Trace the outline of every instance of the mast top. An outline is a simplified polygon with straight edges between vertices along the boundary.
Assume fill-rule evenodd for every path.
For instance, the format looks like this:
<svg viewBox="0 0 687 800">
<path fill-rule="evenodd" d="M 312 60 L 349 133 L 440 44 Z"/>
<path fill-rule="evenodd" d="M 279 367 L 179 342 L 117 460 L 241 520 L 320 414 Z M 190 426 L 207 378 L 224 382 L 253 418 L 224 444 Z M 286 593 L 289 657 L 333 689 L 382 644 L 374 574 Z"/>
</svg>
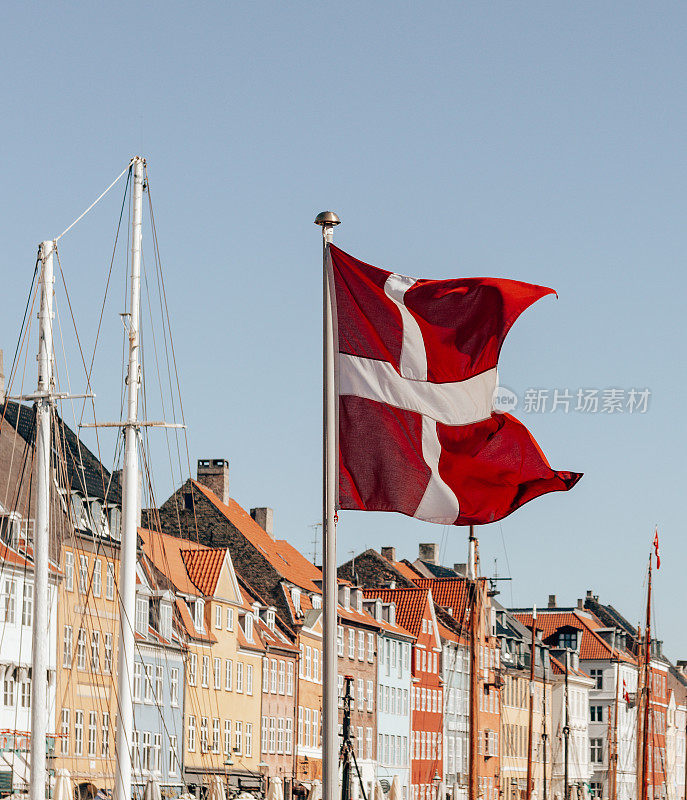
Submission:
<svg viewBox="0 0 687 800">
<path fill-rule="evenodd" d="M 314 224 L 324 227 L 333 227 L 339 225 L 341 221 L 336 213 L 331 211 L 323 211 L 318 214 L 314 220 Z"/>
</svg>

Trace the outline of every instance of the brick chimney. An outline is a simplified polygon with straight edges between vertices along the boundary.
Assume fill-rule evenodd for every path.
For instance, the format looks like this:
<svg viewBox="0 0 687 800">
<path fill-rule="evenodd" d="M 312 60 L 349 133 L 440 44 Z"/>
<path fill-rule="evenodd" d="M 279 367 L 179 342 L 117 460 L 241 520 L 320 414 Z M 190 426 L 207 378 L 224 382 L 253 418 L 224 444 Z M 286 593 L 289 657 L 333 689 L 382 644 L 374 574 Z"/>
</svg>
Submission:
<svg viewBox="0 0 687 800">
<path fill-rule="evenodd" d="M 436 565 L 439 563 L 439 545 L 436 543 L 421 543 L 419 546 L 419 560 L 427 562 Z"/>
<path fill-rule="evenodd" d="M 273 524 L 273 509 L 269 507 L 258 507 L 250 509 L 250 514 L 257 524 L 266 531 L 270 538 L 274 539 Z"/>
<path fill-rule="evenodd" d="M 229 465 L 227 460 L 223 459 L 199 459 L 197 462 L 197 479 L 199 483 L 213 491 L 222 502 L 228 503 L 229 499 Z"/>
<path fill-rule="evenodd" d="M 554 594 L 550 594 L 548 600 L 548 608 L 552 609 L 556 608 L 556 595 Z"/>
<path fill-rule="evenodd" d="M 381 553 L 382 557 L 392 562 L 396 562 L 396 554 L 395 547 L 391 546 L 385 546 L 381 548 Z"/>
</svg>

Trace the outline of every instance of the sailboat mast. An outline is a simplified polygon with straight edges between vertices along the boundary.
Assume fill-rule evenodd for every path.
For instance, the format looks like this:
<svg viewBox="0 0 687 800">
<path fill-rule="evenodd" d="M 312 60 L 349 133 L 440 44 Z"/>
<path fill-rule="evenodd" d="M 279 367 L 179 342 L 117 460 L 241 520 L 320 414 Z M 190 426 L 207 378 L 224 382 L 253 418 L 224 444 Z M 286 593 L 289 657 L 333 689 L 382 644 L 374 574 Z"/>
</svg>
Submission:
<svg viewBox="0 0 687 800">
<path fill-rule="evenodd" d="M 548 661 L 546 657 L 546 653 L 544 651 L 543 664 L 542 699 L 542 721 L 543 727 L 542 738 L 543 760 L 542 764 L 543 772 L 543 792 L 542 794 L 543 800 L 547 800 L 547 742 L 548 738 L 547 727 L 547 708 L 546 695 L 547 665 Z"/>
<path fill-rule="evenodd" d="M 469 658 L 470 663 L 469 728 L 469 759 L 468 782 L 468 800 L 477 800 L 479 788 L 478 763 L 477 753 L 478 749 L 478 661 L 477 657 L 479 616 L 478 599 L 479 588 L 476 573 L 475 545 L 476 539 L 473 525 L 469 527 L 468 583 L 470 602 L 470 635 Z"/>
<path fill-rule="evenodd" d="M 644 674 L 643 698 L 642 749 L 642 778 L 639 796 L 640 800 L 647 800 L 648 786 L 648 761 L 649 751 L 648 742 L 649 730 L 651 686 L 650 675 L 651 645 L 651 603 L 652 581 L 652 560 L 650 554 L 649 562 L 646 619 L 645 627 L 644 658 L 643 668 Z"/>
<path fill-rule="evenodd" d="M 133 196 L 130 303 L 128 321 L 129 350 L 128 354 L 127 391 L 128 395 L 127 418 L 124 428 L 125 445 L 124 452 L 122 499 L 122 528 L 119 585 L 118 703 L 119 707 L 115 760 L 117 765 L 115 789 L 115 800 L 131 800 L 131 748 L 133 729 L 132 685 L 133 675 L 134 653 L 135 587 L 139 481 L 137 416 L 138 410 L 138 393 L 141 380 L 139 358 L 140 338 L 140 275 L 142 231 L 143 159 L 137 157 L 133 159 Z"/>
<path fill-rule="evenodd" d="M 36 512 L 34 542 L 34 587 L 32 633 L 31 732 L 31 763 L 30 800 L 46 800 L 46 740 L 48 712 L 46 704 L 49 637 L 48 632 L 48 565 L 50 514 L 50 470 L 53 375 L 53 347 L 52 330 L 53 308 L 53 263 L 54 241 L 42 242 L 40 253 L 41 269 L 40 288 L 38 379 L 36 398 Z"/>
<path fill-rule="evenodd" d="M 569 689 L 568 685 L 569 663 L 569 657 L 570 651 L 566 648 L 565 655 L 565 675 L 564 684 L 565 722 L 563 730 L 564 740 L 564 792 L 563 796 L 564 800 L 568 800 L 569 796 L 569 737 L 570 733 L 569 720 Z"/>
<path fill-rule="evenodd" d="M 535 674 L 535 665 L 536 643 L 535 639 L 536 619 L 536 606 L 534 606 L 532 616 L 531 652 L 530 657 L 529 707 L 528 728 L 527 774 L 526 781 L 526 799 L 531 800 L 533 790 L 532 767 L 533 731 L 534 701 L 535 686 L 534 682 Z"/>
<path fill-rule="evenodd" d="M 610 771 L 609 780 L 609 800 L 617 800 L 617 778 L 618 756 L 618 722 L 619 700 L 620 660 L 616 653 L 615 692 L 613 718 L 613 726 L 611 740 L 611 744 L 612 750 L 610 756 L 610 762 L 609 767 Z"/>
</svg>

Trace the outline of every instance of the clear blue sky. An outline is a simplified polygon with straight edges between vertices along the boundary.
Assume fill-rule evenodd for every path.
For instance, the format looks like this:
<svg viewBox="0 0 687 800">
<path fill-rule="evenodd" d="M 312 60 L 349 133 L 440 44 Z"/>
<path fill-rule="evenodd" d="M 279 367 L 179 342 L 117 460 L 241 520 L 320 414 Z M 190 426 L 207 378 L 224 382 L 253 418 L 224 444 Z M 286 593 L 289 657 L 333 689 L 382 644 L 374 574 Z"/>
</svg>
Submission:
<svg viewBox="0 0 687 800">
<path fill-rule="evenodd" d="M 684 349 L 686 222 L 686 6 L 679 3 L 172 3 L 62 4 L 36 2 L 6 6 L 2 30 L 3 182 L 2 246 L 4 311 L 0 318 L 0 341 L 8 359 L 13 350 L 38 242 L 62 231 L 137 152 L 148 160 L 187 415 L 191 457 L 228 457 L 233 495 L 243 506 L 273 505 L 277 534 L 307 550 L 320 512 L 320 239 L 312 220 L 318 211 L 332 207 L 342 218 L 336 243 L 366 261 L 419 277 L 501 275 L 553 286 L 560 293 L 530 309 L 510 334 L 499 365 L 502 383 L 521 394 L 528 388 L 650 388 L 651 400 L 647 414 L 519 413 L 555 466 L 586 473 L 574 491 L 537 500 L 502 523 L 480 529 L 483 571 L 513 575 L 501 598 L 507 604 L 544 603 L 551 592 L 570 605 L 589 588 L 636 622 L 641 613 L 645 564 L 654 524 L 660 527 L 664 563 L 656 582 L 657 629 L 671 658 L 687 657 L 681 586 L 686 550 L 683 511 L 687 438 L 682 402 L 687 395 Z M 83 341 L 92 346 L 122 190 L 121 186 L 61 242 L 61 252 Z M 401 556 L 415 557 L 418 542 L 442 539 L 445 529 L 395 515 L 341 514 L 340 557 L 350 549 L 395 543 Z M 118 302 L 108 304 L 95 383 L 100 419 L 117 416 L 121 328 Z M 446 562 L 465 560 L 465 530 L 452 528 L 446 537 Z M 156 481 L 162 500 L 172 486 L 165 450 L 157 448 Z M 76 353 L 67 342 L 73 389 L 83 389 Z M 121 270 L 115 280 L 117 299 L 124 293 Z"/>
</svg>

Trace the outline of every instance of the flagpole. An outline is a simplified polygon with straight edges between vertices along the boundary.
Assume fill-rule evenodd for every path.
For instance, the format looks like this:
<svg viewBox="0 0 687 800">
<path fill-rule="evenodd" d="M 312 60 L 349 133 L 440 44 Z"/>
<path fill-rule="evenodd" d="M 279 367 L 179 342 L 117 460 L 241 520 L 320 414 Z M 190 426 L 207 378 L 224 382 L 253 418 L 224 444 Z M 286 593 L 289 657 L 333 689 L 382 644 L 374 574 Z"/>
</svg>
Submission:
<svg viewBox="0 0 687 800">
<path fill-rule="evenodd" d="M 337 633 L 337 603 L 338 597 L 336 539 L 336 487 L 337 473 L 336 466 L 337 450 L 334 327 L 333 322 L 332 293 L 328 264 L 328 247 L 333 237 L 333 228 L 341 222 L 335 213 L 327 211 L 319 213 L 314 222 L 322 228 L 323 254 L 323 704 L 322 733 L 323 749 L 322 756 L 323 800 L 338 800 L 338 671 L 336 641 Z"/>
</svg>

